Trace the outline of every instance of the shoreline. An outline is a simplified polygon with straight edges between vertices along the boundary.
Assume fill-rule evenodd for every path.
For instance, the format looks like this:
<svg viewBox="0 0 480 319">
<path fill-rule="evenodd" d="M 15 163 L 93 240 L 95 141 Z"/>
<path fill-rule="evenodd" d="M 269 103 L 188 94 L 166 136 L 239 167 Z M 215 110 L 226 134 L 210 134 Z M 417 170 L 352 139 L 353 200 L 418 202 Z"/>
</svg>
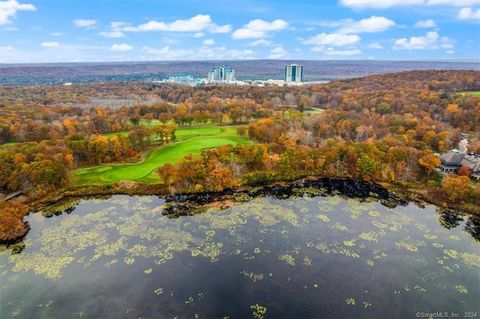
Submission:
<svg viewBox="0 0 480 319">
<path fill-rule="evenodd" d="M 184 192 L 172 193 L 166 184 L 146 184 L 127 181 L 106 185 L 94 185 L 76 186 L 33 201 L 30 205 L 31 210 L 28 214 L 38 212 L 50 206 L 69 200 L 81 199 L 88 197 L 96 197 L 120 195 L 139 196 L 156 196 L 163 197 L 169 201 L 188 201 L 200 203 L 205 201 L 205 198 L 220 198 L 228 195 L 241 194 L 248 194 L 252 196 L 259 196 L 263 195 L 274 196 L 284 194 L 285 190 L 304 187 L 312 187 L 318 190 L 338 190 L 341 184 L 350 197 L 374 197 L 371 193 L 381 194 L 386 198 L 393 198 L 405 202 L 412 202 L 420 206 L 431 204 L 441 208 L 455 210 L 461 213 L 476 215 L 480 215 L 480 207 L 474 207 L 473 210 L 451 202 L 446 202 L 431 196 L 428 189 L 413 189 L 394 184 L 381 182 L 374 182 L 341 177 L 308 176 L 288 181 L 276 181 L 253 185 L 244 185 L 216 192 L 211 191 L 195 192 Z M 362 187 L 356 187 L 354 192 L 347 185 L 360 185 L 369 189 L 368 195 Z M 279 193 L 268 193 L 268 189 Z M 383 198 L 375 198 L 379 200 Z"/>
<path fill-rule="evenodd" d="M 287 181 L 277 181 L 254 185 L 244 185 L 216 192 L 180 192 L 173 194 L 166 184 L 145 184 L 126 181 L 108 185 L 77 186 L 65 189 L 37 199 L 30 198 L 29 211 L 25 216 L 32 214 L 41 213 L 47 218 L 72 210 L 81 199 L 89 198 L 110 197 L 116 195 L 141 196 L 156 196 L 164 198 L 168 206 L 165 210 L 166 214 L 176 216 L 189 215 L 197 210 L 213 205 L 225 207 L 261 196 L 284 198 L 291 196 L 321 196 L 338 195 L 360 199 L 373 199 L 388 207 L 405 206 L 409 203 L 413 203 L 418 206 L 434 205 L 441 209 L 450 210 L 466 215 L 480 216 L 480 207 L 474 207 L 470 209 L 437 199 L 429 193 L 428 189 L 414 189 L 388 183 L 374 182 L 349 178 L 335 177 L 310 176 Z M 8 240 L 0 241 L 0 245 L 11 246 L 21 243 L 31 229 L 25 220 L 26 232 L 21 236 Z"/>
</svg>

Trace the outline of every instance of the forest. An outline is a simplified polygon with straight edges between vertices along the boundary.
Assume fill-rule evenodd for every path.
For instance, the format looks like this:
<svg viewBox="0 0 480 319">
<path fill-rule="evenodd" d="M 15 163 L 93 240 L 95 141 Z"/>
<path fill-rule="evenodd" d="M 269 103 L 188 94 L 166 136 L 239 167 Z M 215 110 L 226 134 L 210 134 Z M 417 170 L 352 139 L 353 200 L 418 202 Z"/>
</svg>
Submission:
<svg viewBox="0 0 480 319">
<path fill-rule="evenodd" d="M 62 191 L 89 186 L 78 185 L 74 177 L 77 170 L 100 165 L 141 162 L 151 152 L 176 143 L 179 130 L 203 127 L 234 127 L 238 141 L 249 139 L 249 143 L 206 146 L 177 160 L 154 168 L 155 182 L 167 187 L 171 193 L 217 191 L 241 186 L 293 180 L 309 176 L 349 178 L 369 181 L 420 194 L 426 199 L 442 206 L 473 212 L 480 212 L 480 184 L 470 179 L 467 172 L 444 177 L 437 169 L 440 164 L 439 154 L 456 148 L 463 133 L 469 136 L 469 152 L 480 154 L 480 97 L 467 92 L 480 90 L 480 71 L 411 71 L 293 87 L 266 86 L 205 86 L 195 87 L 149 83 L 100 83 L 65 86 L 0 86 L 0 193 L 6 194 L 21 191 L 24 195 L 14 201 L 0 202 L 0 240 L 7 241 L 23 236 L 27 229 L 22 217 L 29 211 L 29 203 Z M 193 135 L 188 138 L 203 138 Z"/>
</svg>

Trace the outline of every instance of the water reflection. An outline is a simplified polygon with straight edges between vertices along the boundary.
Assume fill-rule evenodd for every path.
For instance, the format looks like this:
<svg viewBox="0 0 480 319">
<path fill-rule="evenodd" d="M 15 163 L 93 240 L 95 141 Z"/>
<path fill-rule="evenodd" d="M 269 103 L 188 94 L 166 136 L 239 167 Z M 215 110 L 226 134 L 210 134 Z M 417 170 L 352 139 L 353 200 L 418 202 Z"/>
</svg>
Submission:
<svg viewBox="0 0 480 319">
<path fill-rule="evenodd" d="M 437 212 L 439 213 L 439 222 L 444 228 L 450 229 L 454 228 L 462 224 L 466 220 L 465 227 L 465 231 L 471 235 L 475 239 L 480 242 L 480 217 L 478 216 L 461 214 L 452 210 L 446 209 L 437 208 Z"/>
</svg>

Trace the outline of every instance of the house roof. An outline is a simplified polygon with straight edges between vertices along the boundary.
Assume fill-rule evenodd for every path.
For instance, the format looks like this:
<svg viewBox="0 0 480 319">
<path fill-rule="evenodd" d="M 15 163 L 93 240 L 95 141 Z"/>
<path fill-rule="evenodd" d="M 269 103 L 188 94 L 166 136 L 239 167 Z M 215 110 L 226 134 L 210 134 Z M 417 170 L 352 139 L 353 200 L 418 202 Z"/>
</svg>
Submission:
<svg viewBox="0 0 480 319">
<path fill-rule="evenodd" d="M 445 165 L 454 166 L 460 166 L 463 159 L 464 159 L 465 155 L 464 153 L 460 153 L 450 152 L 441 155 L 441 163 Z"/>
<path fill-rule="evenodd" d="M 473 173 L 476 174 L 480 174 L 480 159 L 476 161 L 478 162 L 471 168 Z"/>
<path fill-rule="evenodd" d="M 468 155 L 462 159 L 461 164 L 466 166 L 472 170 L 472 172 L 476 172 L 480 171 L 480 159 L 472 156 L 468 156 Z"/>
</svg>

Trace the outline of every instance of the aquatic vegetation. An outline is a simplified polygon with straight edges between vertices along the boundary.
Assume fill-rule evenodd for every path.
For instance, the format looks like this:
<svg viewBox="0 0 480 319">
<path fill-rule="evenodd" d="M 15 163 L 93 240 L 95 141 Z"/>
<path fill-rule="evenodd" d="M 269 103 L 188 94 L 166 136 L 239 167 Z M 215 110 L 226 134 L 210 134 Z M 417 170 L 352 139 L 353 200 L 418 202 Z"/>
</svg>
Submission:
<svg viewBox="0 0 480 319">
<path fill-rule="evenodd" d="M 480 268 L 480 254 L 468 253 L 460 253 L 460 257 L 463 262 L 467 265 L 472 266 L 476 266 L 474 267 Z"/>
<path fill-rule="evenodd" d="M 312 259 L 310 257 L 306 256 L 304 258 L 303 264 L 306 266 L 312 266 Z"/>
<path fill-rule="evenodd" d="M 244 270 L 240 273 L 247 277 L 251 279 L 254 283 L 256 282 L 264 279 L 264 275 L 262 273 L 258 273 L 248 272 Z"/>
<path fill-rule="evenodd" d="M 468 289 L 463 285 L 455 285 L 455 288 L 462 294 L 468 294 Z"/>
<path fill-rule="evenodd" d="M 48 278 L 54 280 L 61 278 L 63 274 L 63 269 L 74 261 L 74 258 L 71 256 L 47 256 L 41 253 L 36 253 L 27 255 L 23 254 L 18 254 L 12 255 L 9 259 L 14 265 L 12 270 L 15 272 L 32 271 L 37 274 L 43 275 Z"/>
<path fill-rule="evenodd" d="M 341 249 L 333 249 L 332 252 L 334 253 L 343 255 L 349 257 L 358 258 L 361 256 L 358 253 L 350 251 L 350 250 L 343 248 Z"/>
<path fill-rule="evenodd" d="M 285 261 L 285 262 L 291 266 L 295 266 L 295 259 L 292 255 L 288 254 L 284 254 L 279 256 L 279 260 Z"/>
<path fill-rule="evenodd" d="M 209 262 L 219 262 L 210 266 L 217 271 L 234 271 L 230 274 L 249 289 L 262 290 L 284 285 L 300 296 L 298 289 L 306 289 L 320 297 L 330 293 L 331 286 L 318 276 L 328 276 L 334 262 L 347 270 L 356 269 L 370 276 L 384 272 L 387 267 L 408 265 L 416 276 L 399 276 L 391 283 L 384 283 L 391 297 L 405 292 L 424 293 L 425 298 L 445 294 L 449 286 L 458 299 L 468 292 L 472 297 L 478 288 L 463 286 L 461 276 L 448 283 L 444 277 L 453 271 L 455 276 L 465 273 L 469 276 L 480 267 L 480 256 L 472 241 L 465 242 L 464 252 L 453 250 L 460 244 L 443 229 L 439 231 L 421 216 L 416 221 L 401 211 L 386 209 L 376 203 L 361 203 L 340 198 L 316 197 L 282 200 L 275 198 L 254 198 L 247 202 L 242 201 L 226 209 L 211 206 L 199 215 L 173 218 L 162 215 L 164 203 L 155 197 L 139 200 L 125 196 L 114 196 L 112 200 L 122 206 L 107 207 L 103 201 L 88 201 L 89 207 L 81 203 L 75 213 L 41 221 L 46 224 L 33 224 L 38 228 L 24 241 L 25 251 L 16 255 L 9 255 L 8 251 L 0 252 L 6 262 L 0 265 L 0 275 L 4 283 L 0 289 L 2 295 L 23 284 L 24 272 L 32 272 L 34 278 L 41 277 L 42 283 L 61 280 L 60 284 L 76 277 L 69 275 L 74 271 L 89 271 L 110 274 L 126 274 L 148 282 L 146 294 L 154 299 L 162 294 L 186 308 L 193 307 L 201 298 L 208 305 L 211 295 L 208 290 L 197 287 L 187 290 L 188 284 L 180 280 L 173 283 L 163 278 L 164 274 L 175 275 L 198 270 L 203 275 Z M 360 306 L 350 310 L 361 310 L 372 307 L 379 308 L 382 304 L 379 300 L 355 295 L 357 300 L 347 294 L 345 304 L 341 301 L 342 306 Z M 266 317 L 266 307 L 256 304 L 251 307 L 254 318 Z M 378 286 L 363 281 L 371 298 L 378 295 Z M 6 307 L 7 316 L 16 310 L 20 303 Z M 129 304 L 124 306 L 134 314 L 139 310 Z M 121 279 L 130 284 L 137 285 L 127 278 Z M 225 263 L 234 267 L 223 270 Z M 54 302 L 48 310 L 59 306 Z M 155 282 L 164 288 L 149 285 Z M 198 317 L 203 318 L 204 314 L 199 311 Z M 350 278 L 348 270 L 343 276 Z M 42 299 L 44 307 L 48 300 Z M 26 316 L 23 311 L 18 317 Z M 178 283 L 186 286 L 176 287 Z M 458 227 L 455 234 L 462 230 Z"/>
<path fill-rule="evenodd" d="M 340 223 L 336 223 L 331 227 L 334 229 L 342 231 L 347 231 L 349 230 L 347 226 Z"/>
<path fill-rule="evenodd" d="M 420 286 L 416 285 L 415 287 L 414 285 L 414 290 L 418 291 L 419 292 L 424 292 L 428 291 L 424 288 Z"/>
<path fill-rule="evenodd" d="M 252 313 L 254 319 L 263 319 L 265 316 L 267 312 L 267 307 L 259 305 L 260 304 L 256 304 L 249 307 L 251 308 L 253 312 Z"/>
<path fill-rule="evenodd" d="M 364 240 L 376 242 L 378 242 L 379 238 L 380 238 L 385 235 L 385 231 L 381 230 L 376 232 L 375 231 L 365 232 L 360 234 L 359 237 L 360 238 Z"/>
<path fill-rule="evenodd" d="M 450 249 L 449 250 L 445 250 L 443 251 L 445 255 L 446 255 L 452 258 L 457 259 L 458 257 L 458 252 L 454 250 Z"/>
<path fill-rule="evenodd" d="M 105 267 L 108 268 L 109 268 L 113 265 L 117 263 L 118 263 L 118 259 L 114 258 L 116 259 L 111 260 L 111 261 L 104 264 Z"/>
<path fill-rule="evenodd" d="M 346 304 L 348 305 L 352 305 L 355 306 L 355 299 L 353 298 L 347 298 L 346 300 Z"/>
<path fill-rule="evenodd" d="M 374 259 L 379 259 L 387 257 L 388 255 L 384 252 L 380 250 L 375 249 L 374 252 Z"/>
<path fill-rule="evenodd" d="M 154 290 L 154 292 L 156 295 L 160 295 L 164 293 L 163 288 L 158 288 Z"/>
<path fill-rule="evenodd" d="M 395 245 L 399 248 L 403 248 L 411 252 L 418 252 L 420 247 L 424 246 L 424 243 L 415 241 L 405 241 L 405 240 L 403 241 L 395 242 Z"/>
<path fill-rule="evenodd" d="M 329 223 L 330 221 L 329 217 L 323 214 L 318 214 L 316 217 L 320 220 L 326 223 Z"/>
<path fill-rule="evenodd" d="M 351 240 L 349 241 L 343 241 L 343 244 L 346 246 L 351 247 L 355 246 L 355 240 Z"/>
</svg>

